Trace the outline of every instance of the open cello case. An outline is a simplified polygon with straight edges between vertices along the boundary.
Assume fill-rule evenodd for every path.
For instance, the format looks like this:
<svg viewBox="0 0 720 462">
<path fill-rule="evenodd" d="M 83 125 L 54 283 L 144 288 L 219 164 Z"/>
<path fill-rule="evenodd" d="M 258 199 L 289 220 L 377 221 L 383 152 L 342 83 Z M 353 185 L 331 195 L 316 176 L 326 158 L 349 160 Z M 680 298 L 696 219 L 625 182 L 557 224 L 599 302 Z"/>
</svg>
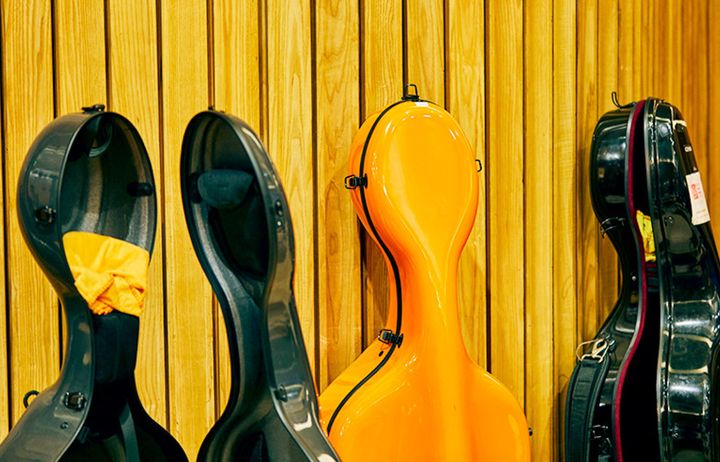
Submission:
<svg viewBox="0 0 720 462">
<path fill-rule="evenodd" d="M 17 195 L 19 222 L 26 243 L 60 298 L 67 326 L 66 349 L 60 378 L 51 386 L 37 395 L 0 446 L 0 461 L 23 461 L 183 461 L 187 459 L 178 443 L 144 411 L 137 394 L 134 376 L 139 328 L 139 315 L 143 305 L 147 267 L 153 246 L 156 226 L 156 204 L 153 177 L 147 153 L 138 133 L 127 119 L 96 104 L 80 113 L 66 115 L 53 121 L 38 136 L 30 149 L 20 174 Z"/>
<path fill-rule="evenodd" d="M 192 242 L 202 267 L 212 286 L 225 320 L 231 363 L 231 388 L 226 408 L 203 442 L 197 461 L 223 462 L 308 461 L 331 462 L 340 460 L 327 440 L 319 424 L 316 392 L 303 341 L 293 293 L 294 247 L 292 223 L 286 198 L 274 167 L 256 134 L 242 121 L 226 113 L 210 110 L 196 115 L 188 125 L 182 147 L 181 176 L 184 210 Z"/>
<path fill-rule="evenodd" d="M 383 253 L 389 272 L 390 307 L 386 326 L 375 341 L 320 395 L 321 417 L 334 447 L 345 461 L 389 460 L 398 461 L 436 460 L 525 462 L 530 460 L 530 440 L 525 415 L 512 394 L 492 376 L 470 359 L 463 341 L 458 313 L 457 276 L 459 259 L 474 222 L 478 203 L 478 160 L 458 123 L 443 108 L 419 98 L 409 85 L 402 99 L 366 120 L 353 139 L 346 182 L 358 217 Z"/>
<path fill-rule="evenodd" d="M 594 209 L 604 234 L 610 238 L 619 255 L 622 275 L 622 287 L 618 302 L 595 339 L 579 347 L 577 364 L 569 384 L 566 411 L 565 446 L 567 462 L 605 461 L 632 462 L 641 460 L 671 462 L 708 462 L 720 460 L 718 357 L 720 336 L 720 266 L 700 178 L 686 124 L 677 108 L 659 99 L 649 99 L 621 107 L 604 115 L 596 125 L 591 152 L 590 188 Z"/>
</svg>

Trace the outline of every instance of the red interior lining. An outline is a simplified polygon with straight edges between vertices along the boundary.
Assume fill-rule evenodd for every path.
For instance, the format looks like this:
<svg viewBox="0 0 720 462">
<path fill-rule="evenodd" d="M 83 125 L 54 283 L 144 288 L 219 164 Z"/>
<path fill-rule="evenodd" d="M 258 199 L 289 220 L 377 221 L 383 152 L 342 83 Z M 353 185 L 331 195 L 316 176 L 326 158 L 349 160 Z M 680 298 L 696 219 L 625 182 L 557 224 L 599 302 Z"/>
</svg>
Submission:
<svg viewBox="0 0 720 462">
<path fill-rule="evenodd" d="M 626 358 L 619 372 L 616 395 L 616 403 L 613 415 L 617 462 L 623 462 L 623 457 L 620 424 L 620 416 L 622 392 L 628 368 L 637 350 L 644 329 L 647 306 L 647 271 L 643 246 L 639 245 L 639 249 L 641 266 L 640 270 L 641 280 L 641 295 L 638 313 L 638 327 L 632 341 Z M 641 101 L 635 107 L 631 121 L 627 146 L 627 163 L 628 189 L 627 198 L 630 217 L 635 235 L 639 237 L 640 233 L 636 218 L 636 211 L 634 195 L 634 173 L 635 135 L 637 124 L 645 105 L 645 101 Z"/>
</svg>

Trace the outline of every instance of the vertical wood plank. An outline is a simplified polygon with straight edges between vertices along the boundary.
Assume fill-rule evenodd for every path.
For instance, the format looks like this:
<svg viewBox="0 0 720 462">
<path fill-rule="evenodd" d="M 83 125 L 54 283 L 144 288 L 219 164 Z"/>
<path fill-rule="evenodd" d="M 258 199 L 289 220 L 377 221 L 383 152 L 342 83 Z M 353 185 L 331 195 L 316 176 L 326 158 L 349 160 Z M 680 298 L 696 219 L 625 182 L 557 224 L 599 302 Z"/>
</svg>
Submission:
<svg viewBox="0 0 720 462">
<path fill-rule="evenodd" d="M 598 325 L 596 313 L 599 302 L 598 291 L 598 247 L 599 227 L 591 204 L 588 174 L 592 133 L 597 119 L 597 0 L 589 0 L 578 3 L 577 16 L 577 134 L 576 146 L 579 163 L 578 168 L 578 187 L 580 215 L 580 240 L 578 250 L 578 270 L 580 274 L 580 283 L 578 287 L 579 322 L 578 333 L 581 341 L 594 338 Z"/>
<path fill-rule="evenodd" d="M 106 0 L 107 45 L 109 94 L 108 99 L 108 109 L 120 113 L 131 121 L 138 131 L 145 145 L 154 171 L 158 217 L 154 249 L 148 274 L 148 288 L 145 309 L 141 319 L 136 376 L 139 394 L 145 408 L 154 419 L 164 425 L 168 426 L 167 403 L 165 317 L 164 272 L 177 271 L 173 268 L 164 268 L 165 239 L 162 232 L 165 203 L 163 182 L 164 172 L 160 151 L 160 127 L 158 49 L 157 11 L 155 2 L 147 2 L 143 0 Z"/>
<path fill-rule="evenodd" d="M 179 179 L 181 143 L 185 128 L 191 117 L 208 106 L 208 78 L 207 19 L 206 0 L 196 0 L 179 3 L 163 0 L 161 4 L 162 107 L 163 180 L 165 199 L 164 221 L 166 236 L 166 300 L 168 335 L 168 385 L 170 429 L 184 447 L 190 459 L 194 459 L 201 443 L 215 419 L 212 293 L 209 284 L 204 277 L 190 241 L 183 213 Z"/>
<path fill-rule="evenodd" d="M 638 7 L 637 2 L 620 2 L 619 7 L 619 25 L 618 35 L 619 73 L 618 77 L 619 83 L 618 98 L 622 105 L 631 101 L 637 101 L 643 97 L 637 84 L 636 61 L 636 49 L 638 48 L 635 43 L 635 18 Z"/>
<path fill-rule="evenodd" d="M 483 166 L 486 164 L 485 147 L 485 108 L 484 3 L 472 0 L 449 0 L 447 4 L 447 56 L 447 95 L 446 106 L 462 127 Z M 458 288 L 461 325 L 466 346 L 471 357 L 480 364 L 487 367 L 487 336 L 486 231 L 486 177 L 484 168 L 479 174 L 478 210 L 473 229 L 460 260 L 458 276 Z"/>
<path fill-rule="evenodd" d="M 655 70 L 656 65 L 653 61 L 654 55 L 655 42 L 658 38 L 655 26 L 657 18 L 655 14 L 656 10 L 657 0 L 639 0 L 640 9 L 638 10 L 639 16 L 636 20 L 636 27 L 642 31 L 640 36 L 641 38 L 635 43 L 640 46 L 640 50 L 637 71 L 640 81 L 642 92 L 645 97 L 653 95 L 656 90 L 656 82 L 658 74 Z"/>
<path fill-rule="evenodd" d="M 319 388 L 323 388 L 346 368 L 359 354 L 362 346 L 360 253 L 359 234 L 353 206 L 343 185 L 352 138 L 359 125 L 359 5 L 341 0 L 317 0 L 316 5 L 316 51 L 316 92 L 315 111 L 317 123 L 317 161 L 316 170 L 317 192 L 317 272 L 319 315 Z"/>
<path fill-rule="evenodd" d="M 260 39 L 259 0 L 249 0 L 242 2 L 227 0 L 213 0 L 213 54 L 215 107 L 240 118 L 247 123 L 259 134 L 261 127 Z M 226 406 L 230 388 L 230 362 L 225 323 L 220 308 L 216 305 L 215 341 L 216 355 L 215 359 L 216 369 L 216 411 L 219 415 Z"/>
<path fill-rule="evenodd" d="M 685 73 L 693 76 L 693 84 L 682 84 L 682 105 L 680 109 L 687 123 L 701 177 L 708 178 L 708 155 L 709 109 L 708 102 L 709 86 L 708 63 L 708 35 L 709 31 L 708 22 L 708 1 L 700 1 L 682 2 L 682 16 L 685 24 L 693 26 L 683 27 L 681 36 L 683 45 L 682 68 Z"/>
<path fill-rule="evenodd" d="M 667 17 L 667 31 L 665 34 L 668 39 L 667 47 L 664 51 L 668 59 L 668 64 L 666 69 L 667 89 L 667 94 L 663 96 L 668 99 L 672 104 L 681 105 L 683 79 L 682 56 L 684 52 L 684 46 L 679 38 L 681 37 L 684 21 L 681 10 L 682 8 L 682 0 L 666 0 L 667 4 L 661 4 L 659 9 Z M 662 48 L 656 48 L 658 53 L 663 53 Z"/>
<path fill-rule="evenodd" d="M 9 361 L 7 353 L 9 352 L 8 321 L 6 278 L 7 259 L 6 250 L 7 237 L 6 232 L 6 219 L 0 220 L 0 234 L 3 238 L 3 244 L 0 248 L 0 257 L 4 263 L 0 267 L 0 345 L 5 345 L 0 350 L 0 403 L 4 403 L 0 407 L 0 438 L 5 438 L 9 430 L 11 410 L 11 400 L 9 386 Z M 5 63 L 2 58 L 5 54 L 4 47 L 4 22 L 0 22 L 0 151 L 5 159 L 7 152 L 5 142 L 5 107 L 3 95 L 4 89 L 4 67 Z M 0 207 L 5 210 L 6 203 L 5 196 L 6 170 L 2 168 L 0 175 Z M 0 18 L 5 17 L 4 4 L 0 1 Z"/>
<path fill-rule="evenodd" d="M 705 184 L 709 191 L 709 203 L 711 219 L 715 220 L 713 226 L 716 239 L 720 238 L 720 228 L 718 224 L 720 220 L 720 145 L 717 141 L 720 137 L 720 126 L 718 122 L 720 118 L 720 83 L 717 78 L 720 74 L 720 29 L 715 25 L 720 24 L 720 0 L 709 0 L 709 24 L 713 25 L 709 30 L 708 50 L 709 60 L 709 75 L 715 77 L 710 79 L 708 104 L 709 108 L 708 121 L 708 139 L 713 141 L 708 144 L 708 173 L 705 177 Z"/>
<path fill-rule="evenodd" d="M 487 163 L 488 225 L 488 260 L 490 303 L 490 365 L 492 373 L 510 389 L 520 402 L 524 403 L 524 368 L 518 366 L 524 363 L 524 232 L 523 175 L 523 132 L 517 129 L 517 115 L 523 113 L 523 0 L 487 3 L 486 34 L 488 157 Z"/>
<path fill-rule="evenodd" d="M 562 460 L 564 409 L 567 385 L 575 363 L 577 320 L 581 308 L 577 305 L 579 278 L 576 255 L 579 231 L 578 220 L 578 169 L 580 165 L 577 160 L 576 143 L 576 2 L 572 0 L 555 0 L 553 6 L 553 164 L 553 297 L 555 378 L 554 383 L 556 420 L 558 424 L 556 428 L 557 460 Z"/>
<path fill-rule="evenodd" d="M 283 0 L 268 0 L 267 6 L 268 120 L 268 146 L 270 155 L 279 171 L 289 201 L 295 236 L 295 265 L 294 284 L 298 313 L 311 367 L 316 371 L 315 328 L 315 286 L 314 257 L 316 236 L 313 179 L 315 168 L 312 138 L 313 120 L 311 58 L 311 11 L 309 3 Z"/>
<path fill-rule="evenodd" d="M 619 83 L 618 50 L 619 0 L 598 0 L 597 79 L 597 111 L 593 128 L 598 119 L 605 113 L 615 108 L 611 100 L 611 92 L 617 91 Z M 618 293 L 619 270 L 617 253 L 609 238 L 600 238 L 598 246 L 598 301 L 596 321 L 598 327 L 603 323 L 612 310 L 618 299 Z M 586 164 L 580 168 L 589 168 Z"/>
<path fill-rule="evenodd" d="M 405 43 L 407 55 L 407 83 L 413 83 L 417 85 L 420 96 L 441 106 L 445 104 L 445 94 L 444 67 L 445 63 L 444 48 L 443 0 L 427 0 L 422 2 L 412 1 L 406 2 L 406 39 Z"/>
<path fill-rule="evenodd" d="M 403 73 L 403 59 L 402 0 L 361 0 L 361 116 L 362 120 L 402 97 Z M 362 236 L 363 258 L 362 271 L 363 293 L 363 347 L 367 346 L 377 337 L 379 329 L 383 327 L 387 315 L 389 294 L 388 283 L 388 273 L 384 258 L 369 234 L 363 231 Z"/>
<path fill-rule="evenodd" d="M 83 106 L 89 106 L 96 103 L 106 103 L 106 85 L 104 5 L 102 0 L 57 0 L 55 4 L 54 50 L 55 54 L 56 72 L 55 86 L 56 90 L 56 111 L 58 116 L 72 112 L 79 112 Z"/>
<path fill-rule="evenodd" d="M 39 132 L 53 119 L 54 103 L 53 91 L 52 24 L 50 0 L 2 0 L 2 43 L 5 152 L 5 213 L 7 257 L 6 264 L 9 340 L 10 404 L 11 421 L 16 422 L 24 410 L 21 399 L 28 390 L 43 390 L 58 378 L 60 351 L 58 333 L 59 321 L 56 295 L 31 255 L 21 235 L 16 212 L 17 208 L 16 193 L 18 176 L 30 145 Z"/>
<path fill-rule="evenodd" d="M 553 329 L 553 202 L 549 199 L 553 194 L 553 119 L 547 115 L 553 113 L 553 62 L 546 58 L 553 53 L 553 16 L 552 5 L 542 0 L 526 0 L 524 21 L 525 27 L 524 47 L 525 57 L 525 111 L 524 115 L 525 137 L 525 343 L 526 350 L 525 367 L 526 412 L 529 425 L 533 428 L 532 447 L 532 459 L 550 461 L 554 459 L 554 415 L 552 405 L 554 380 Z"/>
</svg>

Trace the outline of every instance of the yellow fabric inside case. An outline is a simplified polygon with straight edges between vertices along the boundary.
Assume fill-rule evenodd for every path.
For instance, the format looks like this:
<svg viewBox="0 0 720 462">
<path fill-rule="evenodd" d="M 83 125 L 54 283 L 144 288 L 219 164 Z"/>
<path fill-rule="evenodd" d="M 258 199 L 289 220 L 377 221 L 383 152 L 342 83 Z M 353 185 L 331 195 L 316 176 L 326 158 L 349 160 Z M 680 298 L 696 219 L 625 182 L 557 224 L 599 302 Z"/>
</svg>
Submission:
<svg viewBox="0 0 720 462">
<path fill-rule="evenodd" d="M 149 264 L 149 253 L 144 249 L 123 240 L 93 233 L 72 231 L 63 235 L 63 243 L 68 262 L 78 291 L 87 302 L 91 312 L 100 315 L 107 314 L 115 310 L 138 317 L 142 313 L 147 282 L 147 272 Z"/>
<path fill-rule="evenodd" d="M 636 214 L 639 229 L 643 239 L 644 253 L 646 262 L 652 262 L 656 261 L 655 246 L 652 224 L 650 216 L 646 215 L 637 209 Z"/>
</svg>

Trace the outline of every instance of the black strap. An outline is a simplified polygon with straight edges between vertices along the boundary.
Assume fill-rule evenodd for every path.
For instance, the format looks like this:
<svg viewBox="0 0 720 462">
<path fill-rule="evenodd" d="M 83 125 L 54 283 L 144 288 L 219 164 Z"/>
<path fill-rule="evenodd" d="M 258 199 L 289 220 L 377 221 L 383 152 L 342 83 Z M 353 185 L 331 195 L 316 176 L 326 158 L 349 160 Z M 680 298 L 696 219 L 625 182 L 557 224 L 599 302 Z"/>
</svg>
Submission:
<svg viewBox="0 0 720 462">
<path fill-rule="evenodd" d="M 126 462 L 141 462 L 139 449 L 135 427 L 129 407 L 129 406 L 126 402 L 119 416 L 120 424 L 124 445 L 126 458 Z"/>
<path fill-rule="evenodd" d="M 606 356 L 599 359 L 590 357 L 584 358 L 577 364 L 569 385 L 566 409 L 566 421 L 565 450 L 566 462 L 589 462 L 593 421 L 597 401 L 608 370 L 610 361 Z"/>
</svg>

